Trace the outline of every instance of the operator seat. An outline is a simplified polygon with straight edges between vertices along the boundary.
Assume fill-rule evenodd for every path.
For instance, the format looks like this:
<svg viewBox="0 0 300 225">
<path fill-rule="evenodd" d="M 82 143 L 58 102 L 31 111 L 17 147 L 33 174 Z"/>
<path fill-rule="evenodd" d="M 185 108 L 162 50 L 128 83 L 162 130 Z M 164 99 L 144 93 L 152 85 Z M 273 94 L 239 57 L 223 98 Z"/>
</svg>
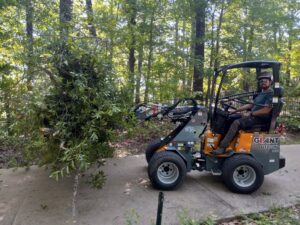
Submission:
<svg viewBox="0 0 300 225">
<path fill-rule="evenodd" d="M 284 88 L 282 87 L 280 87 L 276 90 L 278 90 L 278 102 L 276 106 L 277 107 L 273 107 L 272 112 L 272 117 L 270 122 L 269 131 L 270 132 L 275 129 L 277 119 L 281 112 L 283 107 L 284 101 L 284 96 L 283 98 L 284 92 Z"/>
</svg>

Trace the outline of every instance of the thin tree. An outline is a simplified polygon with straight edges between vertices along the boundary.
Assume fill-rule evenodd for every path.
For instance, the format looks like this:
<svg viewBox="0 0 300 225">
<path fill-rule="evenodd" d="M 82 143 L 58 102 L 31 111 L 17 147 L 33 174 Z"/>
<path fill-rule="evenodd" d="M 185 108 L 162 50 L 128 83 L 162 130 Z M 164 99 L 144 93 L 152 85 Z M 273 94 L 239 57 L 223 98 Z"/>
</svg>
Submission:
<svg viewBox="0 0 300 225">
<path fill-rule="evenodd" d="M 59 9 L 60 29 L 60 43 L 58 51 L 59 55 L 59 58 L 58 63 L 56 66 L 59 72 L 59 75 L 64 78 L 63 81 L 65 84 L 69 78 L 70 80 L 70 74 L 65 67 L 69 67 L 66 64 L 66 59 L 69 54 L 69 45 L 68 47 L 69 34 L 71 26 L 70 21 L 71 23 L 72 17 L 72 13 L 73 1 L 71 0 L 60 0 Z"/>
<path fill-rule="evenodd" d="M 244 12 L 246 17 L 246 21 L 244 23 L 243 42 L 243 61 L 246 61 L 251 59 L 253 43 L 254 35 L 254 25 L 253 20 L 255 19 L 253 15 L 253 9 L 250 7 L 249 11 L 247 8 Z M 243 85 L 243 89 L 246 93 L 247 92 L 250 90 L 250 84 L 248 78 L 247 80 L 247 75 L 251 74 L 250 73 L 250 69 L 244 69 L 245 73 L 244 72 L 244 77 L 242 85 Z"/>
<path fill-rule="evenodd" d="M 109 61 L 112 67 L 113 62 L 114 52 L 115 42 L 116 24 L 118 23 L 119 17 L 119 11 L 120 3 L 117 3 L 115 17 L 114 14 L 114 0 L 111 0 L 110 3 L 109 10 L 111 17 L 112 15 L 112 19 L 111 21 L 113 25 L 109 27 L 109 43 L 110 41 L 109 49 Z"/>
<path fill-rule="evenodd" d="M 297 15 L 296 11 L 298 10 L 292 7 L 295 3 L 294 1 L 290 1 L 288 5 L 289 12 L 288 19 L 289 17 L 289 22 L 287 23 L 288 31 L 288 37 L 287 56 L 287 65 L 286 69 L 287 81 L 287 86 L 290 86 L 291 84 L 291 69 L 292 57 L 293 43 L 293 39 L 295 36 L 295 32 L 293 28 L 294 23 L 295 19 L 295 15 Z"/>
<path fill-rule="evenodd" d="M 129 98 L 131 102 L 133 100 L 134 92 L 134 87 L 135 63 L 136 59 L 135 56 L 135 52 L 136 38 L 135 34 L 136 24 L 136 19 L 137 9 L 136 0 L 127 0 L 128 8 L 128 13 L 129 17 L 128 22 L 129 32 L 130 38 L 129 36 L 130 41 L 129 42 L 129 55 L 128 59 L 129 79 Z"/>
<path fill-rule="evenodd" d="M 64 45 L 68 39 L 70 27 L 70 23 L 72 19 L 72 13 L 73 1 L 71 0 L 60 0 L 60 4 L 59 6 L 60 12 L 59 10 L 60 28 L 60 33 L 61 41 L 62 41 Z"/>
<path fill-rule="evenodd" d="M 210 70 L 208 76 L 208 83 L 207 87 L 208 87 L 205 99 L 205 104 L 207 107 L 211 89 L 210 85 L 211 87 L 212 72 L 214 68 L 215 48 L 215 31 L 214 33 L 215 25 L 215 21 L 216 5 L 212 6 L 214 8 L 211 14 L 211 22 L 210 47 L 210 51 L 209 68 Z"/>
<path fill-rule="evenodd" d="M 221 35 L 220 35 L 222 27 L 223 22 L 223 18 L 225 5 L 225 0 L 222 0 L 221 5 L 220 13 L 216 31 L 216 37 L 214 40 L 214 26 L 215 8 L 212 14 L 212 18 L 211 37 L 211 44 L 210 63 L 210 70 L 212 71 L 220 66 L 220 59 L 219 55 L 220 47 L 220 40 Z M 206 106 L 208 105 L 208 101 L 211 89 L 210 88 L 211 84 L 212 72 L 208 75 L 208 87 L 205 100 L 205 104 Z"/>
<path fill-rule="evenodd" d="M 194 54 L 195 60 L 193 78 L 193 91 L 203 93 L 203 87 L 204 65 L 204 55 L 205 33 L 205 13 L 206 1 L 204 0 L 194 0 L 195 14 L 195 43 Z M 201 101 L 202 99 L 203 101 L 203 96 L 202 94 L 199 96 Z"/>
<path fill-rule="evenodd" d="M 142 70 L 144 55 L 144 42 L 145 24 L 146 17 L 144 15 L 142 22 L 139 27 L 139 33 L 140 35 L 138 47 L 138 69 L 136 78 L 135 93 L 135 104 L 141 103 L 140 102 L 140 90 L 141 86 Z"/>
<path fill-rule="evenodd" d="M 149 34 L 148 44 L 149 46 L 149 50 L 147 62 L 147 71 L 145 81 L 145 88 L 144 101 L 147 102 L 149 101 L 149 86 L 151 74 L 152 60 L 153 56 L 154 44 L 154 22 L 155 8 L 153 8 L 150 21 Z"/>
<path fill-rule="evenodd" d="M 69 37 L 69 33 L 71 28 L 72 13 L 73 1 L 71 0 L 60 0 L 60 9 L 59 13 L 60 21 L 60 26 L 61 46 L 60 44 L 61 61 L 58 66 L 59 74 L 63 79 L 63 83 L 67 84 L 67 80 L 70 80 L 71 76 L 69 72 L 72 68 L 64 63 L 65 59 L 70 56 L 68 42 Z M 72 216 L 75 217 L 76 215 L 76 204 L 77 192 L 79 184 L 79 169 L 78 165 L 74 166 L 76 167 L 74 177 L 73 189 L 72 208 Z M 65 150 L 67 149 L 64 146 L 64 140 L 61 140 L 60 149 Z"/>
<path fill-rule="evenodd" d="M 194 52 L 195 46 L 195 26 L 196 28 L 194 16 L 192 16 L 191 19 L 191 24 L 190 41 L 190 48 L 188 61 L 189 63 L 189 69 L 190 79 L 187 79 L 187 86 L 190 92 L 191 91 L 193 90 L 193 82 L 192 84 L 193 78 L 194 69 L 195 59 L 195 50 Z M 193 8 L 193 4 L 191 4 L 191 8 Z"/>
<path fill-rule="evenodd" d="M 33 77 L 33 8 L 32 1 L 30 0 L 26 0 L 25 9 L 26 7 L 26 27 L 27 47 L 27 58 L 26 56 L 27 72 L 26 74 L 27 78 L 27 89 L 30 90 L 32 89 L 32 84 L 31 84 Z"/>
<path fill-rule="evenodd" d="M 224 11 L 225 5 L 225 0 L 222 0 L 220 14 L 217 28 L 216 33 L 216 45 L 214 53 L 214 66 L 213 64 L 214 69 L 219 67 L 220 65 L 220 59 L 219 55 L 220 45 L 220 33 L 222 28 L 223 20 Z"/>
<path fill-rule="evenodd" d="M 94 22 L 94 16 L 93 9 L 92 0 L 86 0 L 86 7 L 87 13 L 88 25 L 88 29 L 91 35 L 92 36 L 96 38 L 97 36 L 96 27 L 95 29 Z"/>
</svg>

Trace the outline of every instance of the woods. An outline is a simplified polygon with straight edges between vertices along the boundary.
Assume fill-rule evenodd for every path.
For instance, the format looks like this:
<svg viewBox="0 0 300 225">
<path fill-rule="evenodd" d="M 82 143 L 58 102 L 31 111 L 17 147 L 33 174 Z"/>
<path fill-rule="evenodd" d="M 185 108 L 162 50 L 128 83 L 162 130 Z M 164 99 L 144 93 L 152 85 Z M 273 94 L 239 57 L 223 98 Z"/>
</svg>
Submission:
<svg viewBox="0 0 300 225">
<path fill-rule="evenodd" d="M 250 60 L 263 59 L 277 60 L 282 63 L 283 84 L 286 88 L 286 96 L 295 97 L 300 96 L 300 22 L 300 3 L 296 0 L 273 1 L 215 0 L 208 1 L 202 0 L 127 0 L 87 1 L 59 0 L 8 0 L 0 2 L 0 88 L 0 134 L 2 142 L 10 140 L 21 144 L 27 163 L 49 164 L 53 166 L 54 176 L 61 176 L 73 170 L 86 169 L 99 158 L 112 155 L 112 150 L 109 144 L 113 139 L 115 129 L 124 126 L 126 115 L 133 105 L 142 102 L 169 102 L 184 96 L 189 97 L 199 95 L 202 103 L 207 105 L 210 90 L 208 89 L 213 70 L 222 65 Z M 236 89 L 249 91 L 248 70 L 242 73 L 235 75 L 243 78 L 241 83 L 236 84 Z"/>
</svg>

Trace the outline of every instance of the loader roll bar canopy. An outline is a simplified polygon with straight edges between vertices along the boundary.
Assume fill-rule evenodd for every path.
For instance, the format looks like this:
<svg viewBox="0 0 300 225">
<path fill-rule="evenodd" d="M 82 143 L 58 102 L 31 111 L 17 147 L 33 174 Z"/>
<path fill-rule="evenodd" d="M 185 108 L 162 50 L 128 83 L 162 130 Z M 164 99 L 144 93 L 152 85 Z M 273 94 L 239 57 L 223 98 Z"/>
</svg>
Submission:
<svg viewBox="0 0 300 225">
<path fill-rule="evenodd" d="M 219 70 L 226 70 L 236 68 L 264 68 L 262 69 L 269 68 L 273 68 L 273 66 L 280 65 L 280 63 L 275 61 L 269 61 L 257 60 L 255 61 L 248 61 L 236 64 L 229 64 L 221 67 Z"/>
<path fill-rule="evenodd" d="M 272 69 L 273 79 L 273 87 L 274 91 L 273 102 L 272 118 L 270 127 L 269 132 L 273 131 L 275 127 L 276 119 L 278 113 L 281 109 L 282 105 L 278 100 L 282 97 L 282 89 L 279 83 L 280 69 L 281 63 L 276 61 L 262 60 L 257 60 L 253 61 L 248 61 L 236 64 L 231 64 L 225 65 L 219 68 L 214 70 L 210 98 L 209 113 L 210 121 L 212 124 L 215 115 L 219 100 L 219 97 L 223 82 L 228 70 L 232 69 L 241 68 L 256 68 L 256 79 L 260 74 L 262 69 Z M 221 79 L 218 90 L 216 92 L 216 84 L 217 78 L 221 73 Z M 258 85 L 257 87 L 257 91 L 260 91 Z"/>
</svg>

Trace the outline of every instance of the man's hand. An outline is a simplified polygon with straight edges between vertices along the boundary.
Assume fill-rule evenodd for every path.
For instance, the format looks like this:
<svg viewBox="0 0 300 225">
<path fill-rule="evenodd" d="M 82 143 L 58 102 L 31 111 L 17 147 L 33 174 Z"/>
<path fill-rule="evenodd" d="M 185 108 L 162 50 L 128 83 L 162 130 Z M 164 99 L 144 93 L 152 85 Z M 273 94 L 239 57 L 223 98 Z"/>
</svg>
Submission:
<svg viewBox="0 0 300 225">
<path fill-rule="evenodd" d="M 251 111 L 247 111 L 242 113 L 242 117 L 250 117 L 251 115 Z"/>
<path fill-rule="evenodd" d="M 229 114 L 233 114 L 237 113 L 237 110 L 231 110 L 230 109 Z"/>
<path fill-rule="evenodd" d="M 245 110 L 250 110 L 252 108 L 253 104 L 248 104 L 244 105 L 241 107 L 232 112 L 233 113 L 241 112 Z"/>
</svg>

